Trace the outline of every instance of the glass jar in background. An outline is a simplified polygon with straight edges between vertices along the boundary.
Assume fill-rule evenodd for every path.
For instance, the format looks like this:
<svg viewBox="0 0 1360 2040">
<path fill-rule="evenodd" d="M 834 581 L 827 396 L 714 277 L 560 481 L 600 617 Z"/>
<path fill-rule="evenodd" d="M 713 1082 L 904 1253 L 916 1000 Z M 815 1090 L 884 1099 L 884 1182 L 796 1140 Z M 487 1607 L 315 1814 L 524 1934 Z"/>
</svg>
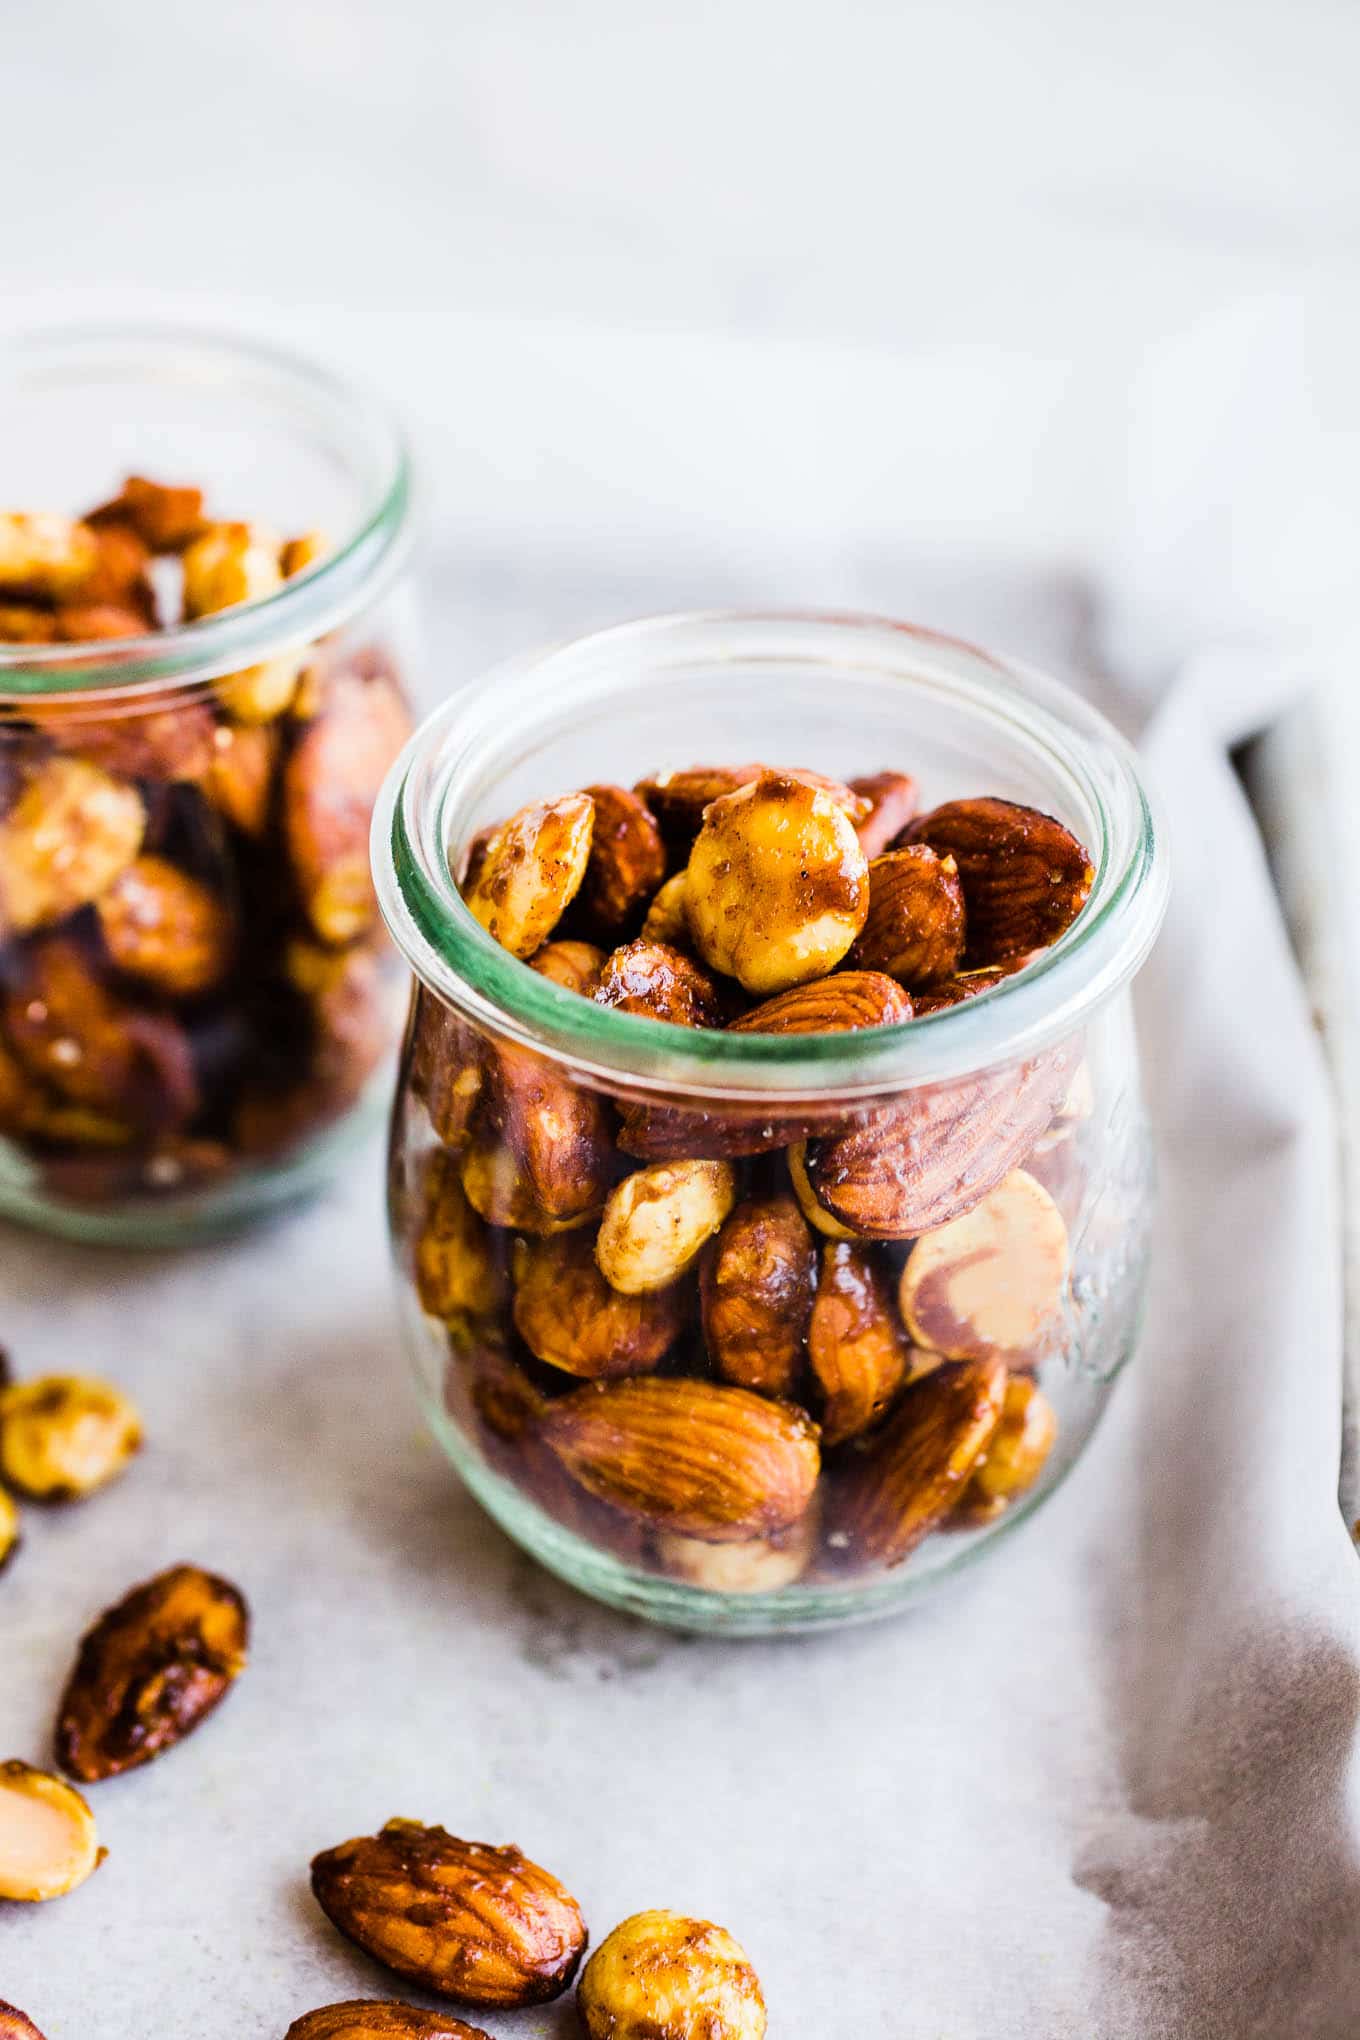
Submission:
<svg viewBox="0 0 1360 2040">
<path fill-rule="evenodd" d="M 159 330 L 36 335 L 0 348 L 0 437 L 6 452 L 0 523 L 0 1214 L 83 1239 L 158 1244 L 232 1227 L 315 1188 L 386 1105 L 405 995 L 404 975 L 383 934 L 368 870 L 367 833 L 381 780 L 410 730 L 406 690 L 415 650 L 407 576 L 411 477 L 392 421 L 363 394 L 307 364 L 233 341 Z"/>
<path fill-rule="evenodd" d="M 417 977 L 393 1127 L 389 1206 L 410 1352 L 430 1423 L 472 1491 L 516 1540 L 576 1586 L 626 1610 L 686 1628 L 754 1633 L 856 1620 L 897 1607 L 966 1565 L 1049 1495 L 1082 1450 L 1136 1337 L 1147 1264 L 1152 1177 L 1128 987 L 1154 939 L 1166 901 L 1166 863 L 1129 750 L 1101 718 L 1065 690 L 951 640 L 870 619 L 713 615 L 628 625 L 507 668 L 426 722 L 388 782 L 373 826 L 382 913 Z M 1093 875 L 1084 910 L 1030 965 L 955 1004 L 863 1031 L 771 1034 L 675 1026 L 578 995 L 596 965 L 570 940 L 532 969 L 490 938 L 454 885 L 478 833 L 535 800 L 751 757 L 836 775 L 914 774 L 923 806 L 988 794 L 1057 816 L 1087 848 Z M 618 1260 L 621 1238 L 668 1255 L 689 1226 L 681 1273 L 661 1286 Z M 569 912 L 556 935 L 589 933 Z"/>
</svg>

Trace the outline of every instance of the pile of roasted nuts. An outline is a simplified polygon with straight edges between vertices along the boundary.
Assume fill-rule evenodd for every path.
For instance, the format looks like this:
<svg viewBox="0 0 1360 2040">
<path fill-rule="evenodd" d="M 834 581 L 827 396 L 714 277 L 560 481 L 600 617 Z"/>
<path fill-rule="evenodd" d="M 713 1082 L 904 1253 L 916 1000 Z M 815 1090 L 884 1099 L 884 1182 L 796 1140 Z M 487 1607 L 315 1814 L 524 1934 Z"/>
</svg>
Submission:
<svg viewBox="0 0 1360 2040">
<path fill-rule="evenodd" d="M 210 521 L 200 492 L 130 477 L 117 497 L 79 520 L 48 514 L 0 513 L 0 646 L 90 645 L 101 675 L 97 690 L 5 694 L 0 670 L 0 1132 L 19 1145 L 57 1198 L 107 1204 L 219 1181 L 240 1165 L 270 1163 L 349 1110 L 394 1042 L 394 991 L 378 932 L 366 841 L 376 793 L 410 726 L 399 682 L 384 652 L 335 640 L 297 647 L 208 684 L 121 692 L 108 678 L 122 641 L 178 627 L 269 596 L 325 558 L 319 534 L 284 541 L 254 523 Z"/>
<path fill-rule="evenodd" d="M 478 1030 L 422 990 L 412 1031 L 392 1199 L 419 1304 L 448 1330 L 447 1406 L 492 1464 L 562 1525 L 632 1564 L 703 1588 L 748 1593 L 897 1566 L 933 1531 L 988 1522 L 1036 1482 L 1056 1438 L 1056 1417 L 1035 1376 L 1068 1346 L 1070 1167 L 1060 1153 L 1091 1098 L 1077 1045 L 863 1105 L 705 1105 L 613 1087 Z M 629 788 L 602 784 L 521 810 L 468 844 L 457 873 L 466 907 L 496 940 L 552 983 L 604 1007 L 685 1027 L 784 1037 L 904 1024 L 988 991 L 1055 941 L 1080 913 L 1095 876 L 1086 850 L 1051 816 L 997 798 L 961 799 L 918 814 L 914 781 L 892 771 L 843 785 L 814 773 L 749 766 L 678 770 Z"/>
</svg>

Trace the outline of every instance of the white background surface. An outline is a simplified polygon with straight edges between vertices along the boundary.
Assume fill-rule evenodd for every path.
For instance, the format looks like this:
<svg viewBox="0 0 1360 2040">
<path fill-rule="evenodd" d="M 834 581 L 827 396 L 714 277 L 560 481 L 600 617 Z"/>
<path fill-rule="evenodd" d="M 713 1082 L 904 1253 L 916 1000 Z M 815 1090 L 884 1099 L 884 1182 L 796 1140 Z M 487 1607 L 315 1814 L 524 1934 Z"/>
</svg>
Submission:
<svg viewBox="0 0 1360 2040">
<path fill-rule="evenodd" d="M 1071 0 L 933 8 L 721 6 L 340 4 L 98 7 L 89 0 L 10 0 L 0 41 L 6 317 L 163 310 L 289 337 L 374 377 L 401 401 L 430 474 L 434 691 L 531 639 L 664 604 L 720 599 L 861 602 L 967 630 L 1062 667 L 1116 637 L 1147 676 L 1205 622 L 1274 621 L 1312 573 L 1325 601 L 1343 545 L 1310 546 L 1312 477 L 1355 462 L 1332 402 L 1355 362 L 1341 305 L 1360 244 L 1360 155 L 1353 142 L 1360 13 L 1343 3 L 1094 9 Z M 404 1397 L 386 1284 L 377 1152 L 328 1202 L 249 1244 L 163 1260 L 81 1255 L 0 1233 L 1 1332 L 23 1372 L 68 1365 L 111 1372 L 143 1402 L 151 1447 L 123 1486 L 83 1510 L 41 1517 L 0 1593 L 0 1753 L 40 1757 L 75 1635 L 128 1582 L 184 1555 L 238 1576 L 256 1610 L 255 1665 L 195 1743 L 98 1797 L 111 1862 L 70 1901 L 0 1918 L 0 1993 L 26 2005 L 52 2040 L 134 2040 L 159 2032 L 270 2040 L 306 2007 L 385 1985 L 328 1932 L 304 1890 L 311 1850 L 402 1812 L 526 1847 L 575 1887 L 596 1930 L 654 1902 L 712 1913 L 745 1938 L 768 1984 L 774 2036 L 844 2032 L 906 2040 L 918 2007 L 946 2005 L 964 1951 L 984 2009 L 922 2024 L 933 2040 L 1007 2032 L 1089 2036 L 1079 1991 L 1057 2004 L 1052 1981 L 1095 1960 L 1105 1905 L 1081 1879 L 1084 1847 L 1122 1793 L 1115 1751 L 1074 1746 L 1068 1725 L 1098 1674 L 1045 1680 L 1089 1618 L 1087 1590 L 1049 1594 L 1037 1636 L 1030 1590 L 1107 1490 L 1119 1445 L 1105 1437 L 1046 1517 L 954 1599 L 890 1630 L 736 1650 L 653 1635 L 588 1606 L 523 1563 L 459 1493 Z M 951 1759 L 914 1762 L 913 1722 L 959 1725 Z M 1244 500 L 1263 447 L 1283 482 L 1266 517 Z M 568 2013 L 491 2020 L 494 2032 L 566 2038 Z M 998 1737 L 991 1697 L 1023 1664 L 1025 1703 Z M 1186 492 L 1183 471 L 1211 453 L 1223 482 Z M 1016 1779 L 1041 1777 L 1016 1846 Z M 1200 401 L 1175 407 L 1187 359 Z M 1120 571 L 1112 610 L 1092 571 Z"/>
</svg>

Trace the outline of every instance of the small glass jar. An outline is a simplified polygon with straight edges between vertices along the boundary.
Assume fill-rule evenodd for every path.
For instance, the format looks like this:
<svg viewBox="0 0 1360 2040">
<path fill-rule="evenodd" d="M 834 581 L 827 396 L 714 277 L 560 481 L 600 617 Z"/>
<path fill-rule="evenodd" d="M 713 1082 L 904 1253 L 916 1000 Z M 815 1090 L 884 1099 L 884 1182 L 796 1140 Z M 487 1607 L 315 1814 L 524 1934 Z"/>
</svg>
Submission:
<svg viewBox="0 0 1360 2040">
<path fill-rule="evenodd" d="M 465 1481 L 512 1537 L 574 1585 L 623 1609 L 687 1629 L 756 1633 L 857 1620 L 896 1608 L 966 1565 L 1037 1507 L 1079 1455 L 1137 1335 L 1147 1263 L 1152 1174 L 1128 989 L 1158 930 L 1167 891 L 1166 861 L 1128 748 L 1097 714 L 1056 685 L 928 631 L 849 617 L 709 615 L 628 625 L 508 667 L 425 723 L 390 778 L 373 822 L 381 909 L 417 980 L 393 1125 L 389 1203 L 407 1338 L 428 1419 Z M 891 1026 L 793 1036 L 694 1030 L 605 1007 L 515 960 L 469 914 L 452 877 L 476 832 L 532 801 L 690 766 L 761 758 L 833 775 L 914 774 L 926 805 L 996 794 L 1060 818 L 1087 848 L 1095 872 L 1085 910 L 1027 967 L 957 1004 Z M 616 1294 L 602 1279 L 604 1234 L 619 1186 L 656 1159 L 723 1172 L 723 1230 L 661 1295 Z M 762 1309 L 804 1284 L 778 1381 L 760 1376 Z M 758 1233 L 730 1241 L 745 1212 Z"/>
<path fill-rule="evenodd" d="M 163 330 L 38 334 L 0 349 L 0 430 L 5 472 L 0 521 L 0 1214 L 83 1239 L 157 1245 L 230 1228 L 316 1188 L 386 1106 L 405 997 L 404 976 L 381 928 L 368 867 L 368 828 L 381 780 L 410 731 L 405 689 L 414 650 L 408 576 L 410 481 L 405 449 L 389 418 L 364 395 L 307 364 L 238 342 Z"/>
</svg>

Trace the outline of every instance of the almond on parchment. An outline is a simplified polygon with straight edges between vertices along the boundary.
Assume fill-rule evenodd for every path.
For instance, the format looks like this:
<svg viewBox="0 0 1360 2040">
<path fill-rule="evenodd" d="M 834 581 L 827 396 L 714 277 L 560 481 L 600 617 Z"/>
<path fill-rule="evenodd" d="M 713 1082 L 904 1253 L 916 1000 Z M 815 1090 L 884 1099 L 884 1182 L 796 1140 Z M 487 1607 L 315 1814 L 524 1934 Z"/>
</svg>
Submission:
<svg viewBox="0 0 1360 2040">
<path fill-rule="evenodd" d="M 387 2000 L 359 2000 L 335 2004 L 312 2011 L 289 2026 L 283 2040 L 490 2040 L 486 2033 L 448 2014 Z M 0 2023 L 0 2040 L 4 2040 L 3 2027 Z"/>
<path fill-rule="evenodd" d="M 490 835 L 464 880 L 463 897 L 469 910 L 494 939 L 518 957 L 527 959 L 546 942 L 582 884 L 588 862 L 594 823 L 594 804 L 589 795 L 575 794 L 551 802 L 526 805 Z"/>
<path fill-rule="evenodd" d="M 559 1881 L 512 1846 L 498 1847 L 461 1840 L 440 1827 L 394 1818 L 377 1835 L 350 1840 L 317 1855 L 311 1865 L 311 1887 L 323 1911 L 342 1934 L 388 1968 L 432 1993 L 482 2007 L 511 2008 L 543 2003 L 559 1996 L 572 1981 L 587 1939 L 579 1906 Z"/>
<path fill-rule="evenodd" d="M 661 1909 L 630 1916 L 608 1935 L 588 1962 L 578 1991 L 578 2008 L 586 2040 L 704 2040 L 763 2040 L 768 2024 L 760 1981 L 743 1948 L 728 1932 L 712 1923 Z"/>
<path fill-rule="evenodd" d="M 890 1419 L 857 1460 L 848 1466 L 827 1517 L 829 1555 L 840 1565 L 897 1566 L 952 1513 L 994 1435 L 1002 1415 L 1007 1377 L 1002 1361 L 991 1359 L 944 1364 L 908 1385 Z"/>
<path fill-rule="evenodd" d="M 990 796 L 949 802 L 916 819 L 905 832 L 908 843 L 926 843 L 942 855 L 953 855 L 962 885 L 967 917 L 967 961 L 974 966 L 988 966 L 1055 942 L 1080 913 L 1096 876 L 1087 851 L 1061 822 L 1033 808 Z"/>
<path fill-rule="evenodd" d="M 903 1319 L 916 1343 L 955 1359 L 980 1358 L 995 1351 L 1012 1366 L 1035 1365 L 1060 1330 L 1069 1269 L 1068 1237 L 1063 1217 L 1047 1191 L 1027 1172 L 1016 1169 L 967 1212 L 916 1240 L 901 1276 L 900 1305 Z"/>
<path fill-rule="evenodd" d="M 627 1176 L 609 1193 L 594 1246 L 597 1264 L 611 1287 L 628 1296 L 666 1288 L 683 1274 L 726 1219 L 736 1198 L 736 1178 L 731 1163 L 721 1160 L 684 1160 L 654 1163 Z"/>
<path fill-rule="evenodd" d="M 0 1900 L 39 1902 L 66 1894 L 84 1882 L 102 1861 L 93 1815 L 82 1795 L 64 1780 L 16 1760 L 0 1763 Z"/>
</svg>

